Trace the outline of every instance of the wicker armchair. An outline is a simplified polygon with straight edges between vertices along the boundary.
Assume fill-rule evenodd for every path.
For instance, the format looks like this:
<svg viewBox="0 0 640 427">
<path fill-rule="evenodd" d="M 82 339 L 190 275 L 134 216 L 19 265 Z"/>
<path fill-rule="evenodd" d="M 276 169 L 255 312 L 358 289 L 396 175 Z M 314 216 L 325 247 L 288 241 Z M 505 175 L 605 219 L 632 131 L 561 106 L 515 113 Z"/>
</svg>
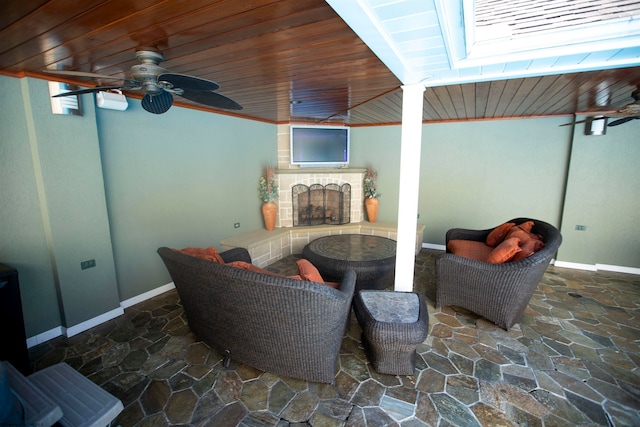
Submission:
<svg viewBox="0 0 640 427">
<path fill-rule="evenodd" d="M 266 371 L 316 382 L 333 383 L 335 375 L 340 347 L 349 316 L 356 278 L 352 269 L 346 272 L 338 289 L 314 282 L 298 280 L 241 269 L 200 259 L 164 247 L 157 250 L 169 271 L 181 300 L 191 330 L 202 340 L 226 358 L 225 362 L 232 359 Z M 220 253 L 225 262 L 238 261 L 251 262 L 248 252 L 241 247 Z"/>
<path fill-rule="evenodd" d="M 519 261 L 496 264 L 492 264 L 461 257 L 448 252 L 436 257 L 436 307 L 453 305 L 464 308 L 484 317 L 507 330 L 520 320 L 542 276 L 561 243 L 562 239 L 560 232 L 553 226 L 543 221 L 533 220 L 535 224 L 531 231 L 542 236 L 545 247 L 532 255 Z M 446 234 L 446 242 L 456 239 L 465 240 L 484 241 L 492 229 L 483 230 L 451 229 Z M 530 220 L 526 218 L 518 218 L 510 221 L 517 225 Z"/>
</svg>

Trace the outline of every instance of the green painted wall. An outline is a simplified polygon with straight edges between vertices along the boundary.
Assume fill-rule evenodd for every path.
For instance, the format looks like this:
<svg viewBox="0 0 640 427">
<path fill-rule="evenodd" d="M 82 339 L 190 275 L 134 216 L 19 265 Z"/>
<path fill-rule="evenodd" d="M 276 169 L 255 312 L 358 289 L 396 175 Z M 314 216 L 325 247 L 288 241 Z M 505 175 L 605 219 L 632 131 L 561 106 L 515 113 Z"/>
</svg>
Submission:
<svg viewBox="0 0 640 427">
<path fill-rule="evenodd" d="M 605 136 L 584 136 L 582 126 L 576 126 L 576 133 L 573 143 L 566 202 L 563 219 L 562 229 L 565 240 L 559 251 L 559 259 L 571 262 L 590 264 L 605 264 L 640 268 L 640 184 L 640 121 L 635 120 L 625 124 L 608 128 Z M 584 225 L 588 228 L 584 231 L 576 231 L 576 225 Z"/>
<path fill-rule="evenodd" d="M 232 117 L 176 107 L 161 115 L 150 114 L 142 109 L 138 100 L 131 99 L 125 112 L 97 109 L 101 150 L 118 282 L 121 300 L 125 300 L 170 282 L 170 278 L 156 251 L 161 246 L 180 248 L 190 246 L 203 247 L 214 246 L 218 248 L 221 239 L 263 227 L 257 190 L 258 180 L 264 164 L 276 164 L 276 126 Z M 241 228 L 234 229 L 234 223 L 241 223 Z"/>
<path fill-rule="evenodd" d="M 44 229 L 33 162 L 21 80 L 0 76 L 0 253 L 0 262 L 10 265 L 19 271 L 19 276 L 26 333 L 29 336 L 60 326 L 61 320 L 58 306 L 52 266 Z"/>
<path fill-rule="evenodd" d="M 373 167 L 378 173 L 377 187 L 380 194 L 379 201 L 378 221 L 397 221 L 399 189 L 400 142 L 401 132 L 400 126 L 381 126 L 377 127 L 359 127 L 351 129 L 350 143 L 351 153 L 350 163 L 354 167 Z"/>
<path fill-rule="evenodd" d="M 570 134 L 568 127 L 559 127 L 566 119 L 556 118 L 552 119 L 538 119 L 483 121 L 424 125 L 423 130 L 423 141 L 421 167 L 421 182 L 419 208 L 421 221 L 425 224 L 425 242 L 444 245 L 446 230 L 457 227 L 476 229 L 489 228 L 514 217 L 529 217 L 543 220 L 559 227 L 560 223 L 567 164 L 569 156 Z"/>
<path fill-rule="evenodd" d="M 571 263 L 600 264 L 640 268 L 640 229 L 636 226 L 640 218 L 640 146 L 637 135 L 640 131 L 640 122 L 635 121 L 609 129 L 606 136 L 584 136 L 582 125 L 576 126 L 575 137 L 570 127 L 559 127 L 569 119 L 563 118 L 532 119 L 428 124 L 423 125 L 419 203 L 420 223 L 425 224 L 425 243 L 444 244 L 446 230 L 453 227 L 488 228 L 513 217 L 527 216 L 547 221 L 561 229 L 564 239 L 557 258 Z M 352 160 L 354 165 L 372 164 L 379 172 L 379 186 L 382 192 L 379 217 L 383 221 L 395 221 L 397 213 L 400 126 L 360 127 L 352 129 Z M 587 231 L 575 231 L 578 224 L 587 226 Z"/>
<path fill-rule="evenodd" d="M 15 129 L 3 144 L 15 148 L 10 153 L 12 166 L 23 169 L 20 173 L 28 176 L 22 181 L 8 181 L 7 187 L 10 192 L 23 195 L 30 201 L 22 207 L 23 213 L 33 224 L 33 230 L 26 224 L 20 226 L 7 222 L 6 227 L 16 230 L 12 239 L 4 243 L 8 258 L 17 257 L 17 269 L 26 276 L 20 287 L 25 291 L 24 302 L 26 330 L 28 336 L 45 331 L 59 325 L 70 327 L 119 307 L 119 302 L 107 215 L 93 102 L 84 102 L 84 116 L 53 115 L 51 109 L 46 81 L 31 79 L 2 79 L 3 86 L 14 88 L 17 81 L 19 86 L 2 105 L 2 112 L 10 112 L 21 99 L 23 119 L 7 125 Z M 38 256 L 33 259 L 13 252 L 13 244 L 27 247 Z M 89 259 L 96 259 L 96 267 L 82 271 L 79 263 Z M 11 204 L 3 199 L 3 210 L 11 210 Z M 44 308 L 45 317 L 31 314 Z M 31 298 L 32 294 L 47 296 L 47 299 Z M 23 265 L 30 260 L 35 265 Z"/>
<path fill-rule="evenodd" d="M 550 119 L 506 120 L 432 124 L 423 125 L 421 156 L 421 171 L 419 197 L 419 222 L 425 224 L 424 243 L 444 244 L 446 230 L 454 227 L 487 228 L 514 217 L 527 216 L 547 221 L 559 227 L 560 222 L 567 162 L 569 156 L 570 128 L 557 126 L 567 120 L 566 119 Z M 397 217 L 401 126 L 379 127 L 360 127 L 352 129 L 352 156 L 354 165 L 371 164 L 379 171 L 379 185 L 381 192 L 379 218 L 384 221 L 395 221 Z"/>
</svg>

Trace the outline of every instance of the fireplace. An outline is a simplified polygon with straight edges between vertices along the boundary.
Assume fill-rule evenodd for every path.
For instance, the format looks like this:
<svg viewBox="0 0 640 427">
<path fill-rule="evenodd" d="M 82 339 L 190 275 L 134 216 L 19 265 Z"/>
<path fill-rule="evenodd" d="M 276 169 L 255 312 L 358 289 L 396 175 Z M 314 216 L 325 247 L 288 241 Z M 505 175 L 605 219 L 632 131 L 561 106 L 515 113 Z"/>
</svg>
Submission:
<svg viewBox="0 0 640 427">
<path fill-rule="evenodd" d="M 334 184 L 326 184 L 328 185 L 314 184 L 310 186 L 302 184 L 294 185 L 291 190 L 292 194 L 293 220 L 293 226 L 308 226 L 326 224 L 336 225 L 345 224 L 350 222 L 351 203 L 351 185 L 347 183 L 342 185 Z"/>
<path fill-rule="evenodd" d="M 298 206 L 294 210 L 293 201 L 293 188 L 303 183 L 309 189 L 314 185 L 319 185 L 333 190 L 337 187 L 328 185 L 334 184 L 341 189 L 345 184 L 349 184 L 349 198 L 343 195 L 342 218 L 343 223 L 358 223 L 364 220 L 364 201 L 362 183 L 366 168 L 350 168 L 328 169 L 321 170 L 309 168 L 283 169 L 276 170 L 276 176 L 279 187 L 278 216 L 276 227 L 294 227 L 294 219 L 297 226 L 303 226 L 298 215 Z M 328 217 L 338 217 L 333 212 Z M 322 204 L 310 202 L 315 206 Z M 325 224 L 332 224 L 331 221 Z"/>
</svg>

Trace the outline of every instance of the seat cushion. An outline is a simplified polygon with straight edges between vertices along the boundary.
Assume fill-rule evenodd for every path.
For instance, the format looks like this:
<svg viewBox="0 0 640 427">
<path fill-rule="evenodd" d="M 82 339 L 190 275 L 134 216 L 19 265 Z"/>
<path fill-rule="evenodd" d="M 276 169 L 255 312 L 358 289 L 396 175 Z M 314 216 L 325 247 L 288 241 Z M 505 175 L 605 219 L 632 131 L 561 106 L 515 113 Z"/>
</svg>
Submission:
<svg viewBox="0 0 640 427">
<path fill-rule="evenodd" d="M 494 263 L 504 263 L 512 260 L 516 254 L 523 250 L 519 247 L 519 238 L 509 238 L 504 241 L 494 248 L 483 242 L 466 240 L 450 240 L 447 245 L 450 252 L 456 255 L 483 262 Z"/>
<path fill-rule="evenodd" d="M 494 248 L 481 241 L 459 240 L 450 240 L 447 245 L 448 250 L 452 253 L 459 256 L 485 262 L 485 261 Z"/>
</svg>

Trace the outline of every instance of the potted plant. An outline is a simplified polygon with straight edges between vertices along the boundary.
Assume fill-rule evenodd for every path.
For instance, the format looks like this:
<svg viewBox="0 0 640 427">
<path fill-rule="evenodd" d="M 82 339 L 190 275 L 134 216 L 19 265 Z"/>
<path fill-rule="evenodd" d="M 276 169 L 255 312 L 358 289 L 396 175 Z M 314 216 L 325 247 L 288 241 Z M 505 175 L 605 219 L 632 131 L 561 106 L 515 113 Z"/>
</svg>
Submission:
<svg viewBox="0 0 640 427">
<path fill-rule="evenodd" d="M 368 167 L 364 176 L 363 182 L 364 186 L 365 205 L 367 216 L 369 222 L 376 222 L 379 202 L 377 198 L 381 195 L 377 192 L 377 171 L 370 167 Z"/>
<path fill-rule="evenodd" d="M 274 230 L 277 216 L 277 206 L 274 201 L 278 198 L 278 186 L 275 179 L 275 168 L 270 166 L 269 166 L 265 168 L 265 174 L 259 178 L 259 194 L 260 198 L 263 202 L 262 211 L 265 227 L 268 231 Z"/>
</svg>

